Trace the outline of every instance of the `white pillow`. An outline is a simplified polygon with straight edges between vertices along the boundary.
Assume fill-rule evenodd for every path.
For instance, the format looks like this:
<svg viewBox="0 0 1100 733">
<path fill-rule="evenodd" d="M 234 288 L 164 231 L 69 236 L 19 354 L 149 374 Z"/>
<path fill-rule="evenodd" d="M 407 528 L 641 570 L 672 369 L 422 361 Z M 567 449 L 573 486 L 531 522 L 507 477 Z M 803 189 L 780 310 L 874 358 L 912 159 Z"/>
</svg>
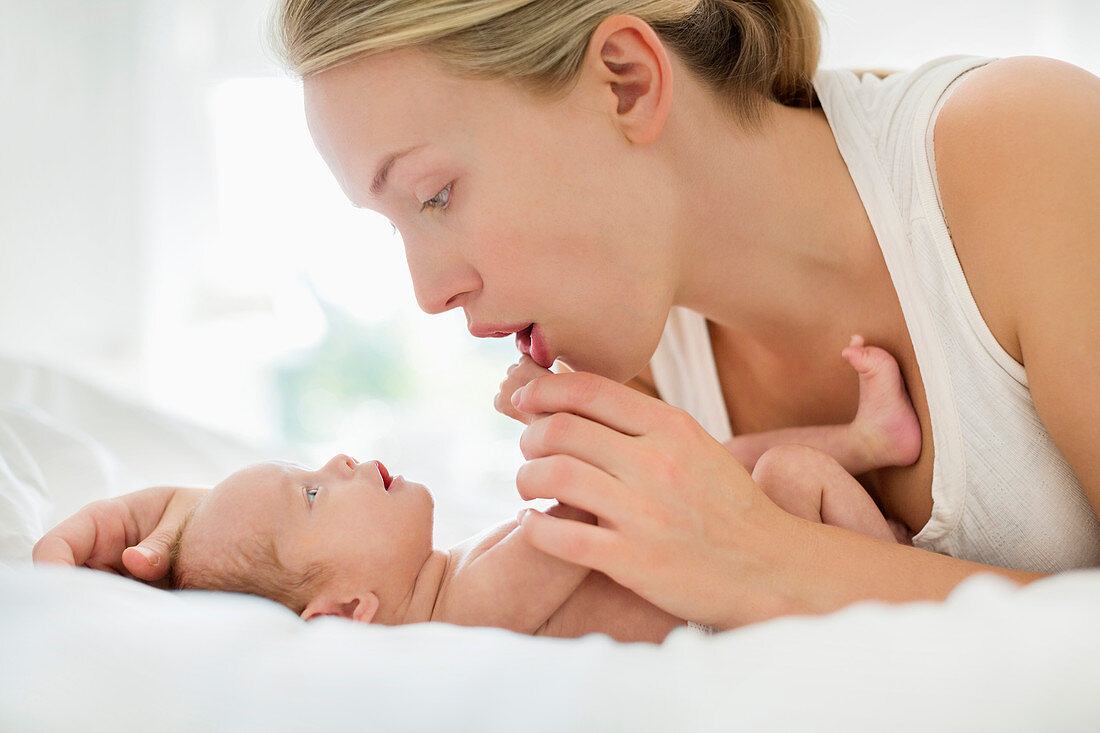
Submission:
<svg viewBox="0 0 1100 733">
<path fill-rule="evenodd" d="M 44 532 L 91 501 L 154 485 L 211 485 L 241 466 L 269 457 L 269 453 L 167 415 L 129 399 L 109 393 L 57 371 L 10 357 L 0 357 L 0 563 L 15 565 L 29 562 L 33 545 Z"/>
<path fill-rule="evenodd" d="M 34 543 L 44 530 L 43 518 L 52 513 L 52 505 L 47 498 L 44 483 L 33 461 L 26 453 L 15 429 L 7 423 L 7 415 L 0 411 L 0 564 L 13 564 L 28 559 Z"/>
<path fill-rule="evenodd" d="M 0 408 L 0 563 L 11 565 L 29 563 L 33 545 L 46 530 L 87 502 L 133 489 L 134 483 L 114 456 L 92 439 L 57 424 L 46 414 L 30 406 L 8 405 Z"/>
</svg>

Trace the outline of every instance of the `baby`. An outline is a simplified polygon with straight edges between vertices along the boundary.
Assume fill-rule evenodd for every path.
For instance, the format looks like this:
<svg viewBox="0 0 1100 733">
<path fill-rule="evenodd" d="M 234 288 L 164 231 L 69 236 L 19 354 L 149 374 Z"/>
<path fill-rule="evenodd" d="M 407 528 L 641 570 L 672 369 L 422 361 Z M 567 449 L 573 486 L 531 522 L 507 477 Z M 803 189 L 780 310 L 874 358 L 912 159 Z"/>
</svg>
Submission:
<svg viewBox="0 0 1100 733">
<path fill-rule="evenodd" d="M 433 547 L 433 500 L 426 486 L 392 475 L 379 461 L 361 462 L 340 454 L 315 471 L 285 462 L 261 463 L 236 472 L 217 485 L 184 521 L 172 549 L 172 587 L 248 592 L 280 602 L 307 620 L 329 614 L 367 623 L 391 625 L 433 621 L 472 626 L 494 626 L 528 634 L 571 638 L 598 631 L 621 641 L 659 642 L 686 621 L 670 615 L 604 575 L 545 554 L 528 545 L 516 520 L 507 521 L 444 551 Z M 854 422 L 840 434 L 833 425 L 822 442 L 842 457 L 858 455 L 860 467 L 896 465 L 899 454 L 914 460 L 920 448 L 920 432 L 896 364 L 887 352 L 855 342 L 843 353 L 860 374 L 860 409 Z M 784 452 L 790 464 L 778 484 L 755 470 L 754 478 L 781 507 L 811 521 L 825 522 L 890 541 L 902 541 L 844 465 L 813 446 L 815 429 L 804 428 L 801 437 L 811 446 Z M 591 514 L 560 504 L 548 510 L 551 515 L 595 523 Z"/>
</svg>

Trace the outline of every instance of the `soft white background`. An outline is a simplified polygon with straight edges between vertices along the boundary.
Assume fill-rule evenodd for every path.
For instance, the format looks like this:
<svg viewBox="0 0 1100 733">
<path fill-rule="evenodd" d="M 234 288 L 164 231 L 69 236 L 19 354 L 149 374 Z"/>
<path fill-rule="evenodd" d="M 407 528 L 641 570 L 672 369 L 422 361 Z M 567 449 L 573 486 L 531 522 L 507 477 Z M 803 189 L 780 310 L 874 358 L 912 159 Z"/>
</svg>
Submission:
<svg viewBox="0 0 1100 733">
<path fill-rule="evenodd" d="M 381 456 L 393 469 L 431 484 L 441 511 L 466 513 L 472 525 L 516 510 L 510 482 L 520 458 L 516 443 L 520 428 L 492 412 L 491 398 L 515 352 L 510 342 L 477 342 L 466 333 L 460 312 L 430 319 L 416 310 L 399 240 L 379 216 L 351 209 L 312 148 L 302 118 L 298 85 L 281 73 L 262 48 L 268 0 L 0 0 L 0 350 L 55 365 L 208 426 L 315 462 L 340 449 L 364 459 Z M 819 3 L 827 24 L 824 65 L 906 69 L 942 54 L 1051 55 L 1100 72 L 1100 4 L 1089 0 L 882 1 L 829 0 Z M 314 381 L 287 391 L 287 376 L 306 372 Z"/>
</svg>

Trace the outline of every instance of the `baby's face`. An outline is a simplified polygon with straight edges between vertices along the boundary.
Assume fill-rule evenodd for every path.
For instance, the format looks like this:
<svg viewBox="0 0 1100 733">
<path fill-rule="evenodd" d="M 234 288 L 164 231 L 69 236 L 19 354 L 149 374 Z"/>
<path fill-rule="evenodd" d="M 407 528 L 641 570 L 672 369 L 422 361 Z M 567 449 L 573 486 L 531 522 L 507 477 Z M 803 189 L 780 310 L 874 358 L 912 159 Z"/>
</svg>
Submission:
<svg viewBox="0 0 1100 733">
<path fill-rule="evenodd" d="M 346 455 L 338 455 L 316 470 L 285 462 L 266 462 L 242 469 L 218 484 L 196 511 L 188 530 L 188 555 L 202 563 L 217 563 L 219 553 L 229 553 L 251 539 L 270 537 L 279 561 L 293 574 L 307 567 L 323 566 L 335 580 L 369 584 L 384 604 L 404 597 L 432 549 L 433 500 L 427 488 L 398 476 L 391 478 L 378 462 L 359 463 Z"/>
</svg>

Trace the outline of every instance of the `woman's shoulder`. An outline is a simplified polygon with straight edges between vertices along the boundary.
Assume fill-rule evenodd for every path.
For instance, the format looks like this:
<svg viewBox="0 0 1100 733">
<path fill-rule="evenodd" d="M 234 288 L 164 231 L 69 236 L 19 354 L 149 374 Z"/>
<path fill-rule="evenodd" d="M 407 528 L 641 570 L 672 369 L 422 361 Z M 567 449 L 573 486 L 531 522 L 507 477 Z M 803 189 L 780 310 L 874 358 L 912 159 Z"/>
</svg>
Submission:
<svg viewBox="0 0 1100 733">
<path fill-rule="evenodd" d="M 989 188 L 1002 188 L 1007 183 L 1004 173 L 1016 173 L 1011 177 L 1021 187 L 1055 181 L 1058 170 L 1049 168 L 1051 163 L 1067 163 L 1079 153 L 1094 153 L 1100 136 L 1100 78 L 1072 64 L 1044 57 L 1013 57 L 993 61 L 969 73 L 945 102 L 935 124 L 935 151 L 940 177 L 948 176 L 982 194 L 983 198 L 998 195 Z M 1025 180 L 1020 174 L 1047 168 L 1049 175 Z"/>
<path fill-rule="evenodd" d="M 1100 190 L 1096 172 L 1100 163 L 1100 78 L 1071 64 L 1041 57 L 1015 57 L 994 61 L 968 74 L 945 102 L 935 123 L 934 148 L 937 175 L 943 209 L 955 249 L 975 299 L 991 331 L 1008 353 L 1022 363 L 1019 333 L 1021 316 L 1028 312 L 1029 283 L 1037 283 L 1061 259 L 1057 249 L 1081 246 L 1074 237 L 1056 237 L 1079 217 L 1083 228 Z"/>
<path fill-rule="evenodd" d="M 978 130 L 992 142 L 1003 141 L 1004 134 L 1030 133 L 1038 143 L 1049 138 L 1049 133 L 1075 121 L 1095 124 L 1094 116 L 1100 107 L 1100 78 L 1073 64 L 1045 57 L 1023 56 L 994 60 L 969 73 L 944 105 L 937 122 L 936 137 L 955 134 L 970 135 Z"/>
</svg>

